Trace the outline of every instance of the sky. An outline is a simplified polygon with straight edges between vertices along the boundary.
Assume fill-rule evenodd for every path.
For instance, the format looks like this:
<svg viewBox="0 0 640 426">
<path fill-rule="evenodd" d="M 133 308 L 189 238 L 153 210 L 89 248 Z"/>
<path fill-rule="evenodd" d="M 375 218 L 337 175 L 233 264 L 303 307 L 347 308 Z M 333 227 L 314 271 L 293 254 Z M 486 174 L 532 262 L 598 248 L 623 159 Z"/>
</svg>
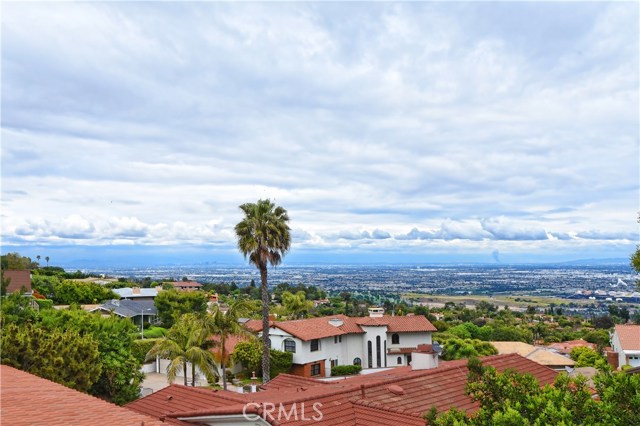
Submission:
<svg viewBox="0 0 640 426">
<path fill-rule="evenodd" d="M 592 258 L 628 258 L 638 242 L 639 178 L 639 6 L 637 2 L 526 3 L 522 2 L 355 2 L 237 3 L 218 2 L 2 2 L 1 249 L 66 262 L 74 260 L 150 263 L 170 258 L 198 262 L 244 262 L 237 250 L 233 226 L 243 218 L 238 205 L 267 198 L 288 210 L 294 243 L 284 262 L 555 261 Z"/>
</svg>

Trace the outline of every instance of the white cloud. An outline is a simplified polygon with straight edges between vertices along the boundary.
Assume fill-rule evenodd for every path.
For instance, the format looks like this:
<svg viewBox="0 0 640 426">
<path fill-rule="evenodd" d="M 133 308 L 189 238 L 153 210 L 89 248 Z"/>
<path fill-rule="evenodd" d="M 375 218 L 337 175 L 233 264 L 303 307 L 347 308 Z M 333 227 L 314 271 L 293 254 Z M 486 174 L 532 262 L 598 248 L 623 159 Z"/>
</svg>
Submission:
<svg viewBox="0 0 640 426">
<path fill-rule="evenodd" d="M 73 242 L 79 244 L 208 244 L 234 246 L 233 226 L 240 218 L 239 204 L 267 196 L 290 210 L 296 247 L 325 249 L 358 247 L 409 250 L 425 246 L 449 250 L 542 250 L 578 247 L 614 248 L 635 236 L 638 184 L 638 37 L 638 6 L 634 4 L 540 4 L 535 10 L 526 4 L 377 3 L 373 4 L 141 3 L 9 3 L 3 8 L 2 177 L 3 239 L 23 244 Z"/>
</svg>

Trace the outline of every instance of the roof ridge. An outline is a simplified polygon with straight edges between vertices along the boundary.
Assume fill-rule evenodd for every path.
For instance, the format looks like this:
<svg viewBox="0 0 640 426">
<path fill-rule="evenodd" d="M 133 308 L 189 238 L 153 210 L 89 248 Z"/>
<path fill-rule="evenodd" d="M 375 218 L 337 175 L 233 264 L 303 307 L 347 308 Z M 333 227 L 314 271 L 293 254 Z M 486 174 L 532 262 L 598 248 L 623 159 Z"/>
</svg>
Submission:
<svg viewBox="0 0 640 426">
<path fill-rule="evenodd" d="M 387 406 L 379 402 L 372 401 L 355 397 L 349 400 L 353 404 L 382 411 L 390 412 L 394 413 L 417 417 L 421 417 L 419 412 L 411 412 L 402 408 L 396 408 Z"/>
<path fill-rule="evenodd" d="M 158 391 L 157 393 L 170 389 L 173 387 L 175 387 L 188 390 L 190 392 L 194 392 L 209 396 L 215 396 L 235 402 L 240 403 L 246 402 L 246 397 L 234 397 L 230 396 L 234 394 L 233 392 L 215 389 L 206 389 L 178 384 L 170 384 L 169 386 Z"/>
</svg>

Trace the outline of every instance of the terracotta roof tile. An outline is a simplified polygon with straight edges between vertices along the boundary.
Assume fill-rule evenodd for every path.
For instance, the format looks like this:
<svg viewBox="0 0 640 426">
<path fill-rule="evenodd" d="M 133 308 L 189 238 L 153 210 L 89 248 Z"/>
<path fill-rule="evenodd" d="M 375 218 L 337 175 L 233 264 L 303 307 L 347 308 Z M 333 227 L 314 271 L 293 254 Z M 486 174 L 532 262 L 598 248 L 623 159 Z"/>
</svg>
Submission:
<svg viewBox="0 0 640 426">
<path fill-rule="evenodd" d="M 443 411 L 453 407 L 469 412 L 477 410 L 478 406 L 464 393 L 467 380 L 466 360 L 443 362 L 438 369 L 412 371 L 409 367 L 397 368 L 376 373 L 328 382 L 321 384 L 309 379 L 294 379 L 290 376 L 270 382 L 273 386 L 262 392 L 241 395 L 222 391 L 216 392 L 184 387 L 172 390 L 176 397 L 168 402 L 165 395 L 154 394 L 128 405 L 137 407 L 139 411 L 159 417 L 165 416 L 182 418 L 218 414 L 241 414 L 246 402 L 282 404 L 288 413 L 295 405 L 298 411 L 303 404 L 306 408 L 307 420 L 299 417 L 270 423 L 274 425 L 299 426 L 342 426 L 425 425 L 420 415 L 434 406 Z M 509 369 L 534 375 L 542 385 L 552 383 L 557 373 L 548 368 L 515 354 L 483 357 L 484 365 L 490 365 L 501 371 Z M 320 403 L 321 419 L 311 419 L 313 403 Z"/>
<path fill-rule="evenodd" d="M 24 287 L 28 293 L 29 292 L 32 291 L 31 279 L 29 270 L 3 270 L 3 279 L 10 279 L 7 289 L 7 294 L 19 291 Z"/>
<path fill-rule="evenodd" d="M 304 341 L 312 340 L 347 334 L 360 334 L 365 332 L 360 326 L 388 326 L 388 332 L 432 332 L 437 330 L 425 316 L 386 316 L 378 318 L 364 317 L 348 317 L 344 315 L 331 316 L 279 322 L 271 322 L 271 327 L 276 327 Z M 250 320 L 245 323 L 246 327 L 256 332 L 262 330 L 262 322 L 257 320 Z"/>
<path fill-rule="evenodd" d="M 556 343 L 551 344 L 547 346 L 548 349 L 552 349 L 557 351 L 563 354 L 570 354 L 572 350 L 577 347 L 588 347 L 595 350 L 597 349 L 597 345 L 586 341 L 581 339 L 577 340 L 574 340 Z"/>
<path fill-rule="evenodd" d="M 615 333 L 617 333 L 621 346 L 623 350 L 640 350 L 640 325 L 623 324 L 615 325 Z"/>
<path fill-rule="evenodd" d="M 1 375 L 0 386 L 2 398 L 2 403 L 0 407 L 0 423 L 14 426 L 39 424 L 54 425 L 75 425 L 80 426 L 102 424 L 139 426 L 143 424 L 147 426 L 161 425 L 163 423 L 156 418 L 135 412 L 53 382 L 5 365 L 1 365 L 0 370 Z"/>
</svg>

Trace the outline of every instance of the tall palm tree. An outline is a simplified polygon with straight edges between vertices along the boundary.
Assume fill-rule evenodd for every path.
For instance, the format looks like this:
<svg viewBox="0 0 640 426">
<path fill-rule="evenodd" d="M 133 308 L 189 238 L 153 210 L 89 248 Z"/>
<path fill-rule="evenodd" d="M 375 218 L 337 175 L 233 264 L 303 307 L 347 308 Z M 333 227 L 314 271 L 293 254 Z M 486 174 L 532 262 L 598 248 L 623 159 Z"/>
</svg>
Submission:
<svg viewBox="0 0 640 426">
<path fill-rule="evenodd" d="M 260 272 L 261 279 L 263 332 L 262 337 L 263 350 L 262 357 L 263 383 L 267 382 L 270 378 L 269 341 L 269 300 L 267 268 L 268 264 L 275 266 L 281 263 L 283 257 L 289 249 L 291 242 L 290 229 L 288 225 L 289 217 L 285 209 L 268 200 L 260 200 L 256 203 L 246 203 L 239 206 L 245 216 L 235 227 L 238 243 L 238 248 L 245 258 L 249 257 L 249 262 L 257 267 Z"/>
<path fill-rule="evenodd" d="M 226 370 L 231 354 L 227 352 L 225 345 L 228 339 L 233 336 L 249 339 L 254 336 L 249 331 L 238 322 L 239 318 L 248 315 L 249 311 L 248 301 L 240 299 L 231 304 L 228 311 L 224 312 L 217 307 L 215 307 L 211 315 L 211 323 L 214 335 L 218 337 L 217 344 L 218 348 L 214 355 L 216 360 L 220 366 L 222 377 L 224 390 L 227 390 Z"/>
<path fill-rule="evenodd" d="M 49 264 L 50 257 L 48 256 L 46 256 L 45 259 L 47 263 L 47 267 Z"/>
<path fill-rule="evenodd" d="M 209 338 L 211 331 L 210 322 L 203 315 L 191 314 L 184 314 L 171 328 L 165 337 L 161 338 L 152 348 L 147 355 L 147 360 L 153 359 L 157 356 L 171 361 L 166 370 L 169 382 L 173 383 L 179 370 L 184 373 L 184 385 L 188 385 L 187 363 L 191 363 L 192 386 L 195 386 L 196 368 L 205 373 L 213 372 L 215 364 L 214 356 L 209 350 L 213 343 Z"/>
</svg>

